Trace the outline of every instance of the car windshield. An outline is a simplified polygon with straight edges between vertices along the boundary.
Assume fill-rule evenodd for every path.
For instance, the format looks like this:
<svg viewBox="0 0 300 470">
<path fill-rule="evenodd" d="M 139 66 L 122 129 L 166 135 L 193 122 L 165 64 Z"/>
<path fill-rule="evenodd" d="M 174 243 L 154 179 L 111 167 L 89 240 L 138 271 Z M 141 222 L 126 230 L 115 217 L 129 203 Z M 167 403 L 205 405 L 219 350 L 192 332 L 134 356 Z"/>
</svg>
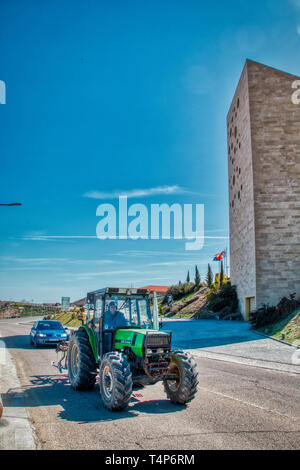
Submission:
<svg viewBox="0 0 300 470">
<path fill-rule="evenodd" d="M 54 321 L 52 321 L 48 322 L 44 321 L 38 323 L 37 329 L 42 330 L 62 330 L 63 328 L 63 327 L 60 322 Z"/>
<path fill-rule="evenodd" d="M 149 302 L 146 298 L 128 298 L 120 296 L 116 296 L 105 301 L 105 312 L 110 313 L 115 313 L 120 312 L 120 316 L 122 314 L 127 321 L 129 326 L 138 326 L 144 328 L 151 328 L 153 327 L 151 314 Z M 111 304 L 115 304 L 115 309 L 110 308 Z"/>
</svg>

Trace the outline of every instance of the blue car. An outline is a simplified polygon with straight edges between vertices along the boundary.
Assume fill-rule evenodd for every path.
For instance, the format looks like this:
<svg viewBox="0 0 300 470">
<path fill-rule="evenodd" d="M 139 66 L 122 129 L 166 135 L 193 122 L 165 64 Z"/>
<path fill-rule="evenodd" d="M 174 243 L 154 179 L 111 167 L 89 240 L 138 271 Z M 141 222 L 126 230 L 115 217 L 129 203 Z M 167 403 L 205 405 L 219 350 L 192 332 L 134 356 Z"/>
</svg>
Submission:
<svg viewBox="0 0 300 470">
<path fill-rule="evenodd" d="M 63 341 L 67 341 L 69 338 L 68 330 L 62 326 L 62 325 L 59 321 L 47 320 L 42 320 L 36 322 L 33 326 L 30 332 L 30 344 L 34 344 L 36 348 L 40 345 L 46 345 L 57 344 Z"/>
</svg>

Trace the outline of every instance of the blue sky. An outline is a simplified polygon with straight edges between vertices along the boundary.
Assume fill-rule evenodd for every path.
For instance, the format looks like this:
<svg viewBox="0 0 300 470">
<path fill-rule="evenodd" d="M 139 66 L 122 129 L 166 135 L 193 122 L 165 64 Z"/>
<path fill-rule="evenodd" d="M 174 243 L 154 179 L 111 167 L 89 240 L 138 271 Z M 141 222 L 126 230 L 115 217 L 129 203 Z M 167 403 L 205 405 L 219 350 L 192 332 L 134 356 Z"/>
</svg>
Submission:
<svg viewBox="0 0 300 470">
<path fill-rule="evenodd" d="M 228 246 L 228 205 L 226 135 L 226 115 L 246 58 L 252 59 L 300 76 L 300 0 L 236 0 L 207 2 L 199 0 L 104 1 L 62 0 L 26 1 L 2 0 L 0 6 L 0 79 L 6 83 L 6 105 L 0 105 L 1 153 L 1 173 L 0 202 L 22 201 L 22 207 L 2 207 L 0 223 L 0 299 L 59 301 L 62 294 L 74 300 L 84 296 L 87 291 L 107 285 L 123 285 L 169 284 L 185 280 L 188 268 L 193 279 L 195 263 L 204 279 L 209 261 L 217 271 L 217 264 L 212 261 L 213 255 Z M 131 203 L 205 204 L 205 244 L 200 252 L 185 251 L 183 240 L 100 240 L 96 238 L 96 210 L 99 203 L 108 202 L 117 205 L 116 195 L 120 192 L 130 192 Z M 90 197 L 94 192 L 106 193 L 104 200 Z"/>
</svg>

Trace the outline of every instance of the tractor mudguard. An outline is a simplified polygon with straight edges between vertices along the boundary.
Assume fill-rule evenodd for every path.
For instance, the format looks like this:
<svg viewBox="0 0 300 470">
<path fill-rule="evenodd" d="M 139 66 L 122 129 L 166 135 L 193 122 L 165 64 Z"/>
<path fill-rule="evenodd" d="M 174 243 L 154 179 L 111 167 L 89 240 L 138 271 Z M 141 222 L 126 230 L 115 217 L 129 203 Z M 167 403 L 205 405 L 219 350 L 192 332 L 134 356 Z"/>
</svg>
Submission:
<svg viewBox="0 0 300 470">
<path fill-rule="evenodd" d="M 96 362 L 98 361 L 97 352 L 97 340 L 96 335 L 93 329 L 88 327 L 88 325 L 83 325 L 78 329 L 85 331 L 89 339 L 89 341 L 94 357 Z"/>
</svg>

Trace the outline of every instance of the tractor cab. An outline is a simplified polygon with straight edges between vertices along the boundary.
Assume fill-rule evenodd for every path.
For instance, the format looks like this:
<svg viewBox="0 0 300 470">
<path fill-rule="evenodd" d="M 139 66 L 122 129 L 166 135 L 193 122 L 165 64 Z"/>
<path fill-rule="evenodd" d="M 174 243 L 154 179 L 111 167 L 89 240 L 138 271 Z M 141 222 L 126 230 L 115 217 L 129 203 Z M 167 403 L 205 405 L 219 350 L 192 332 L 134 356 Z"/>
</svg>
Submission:
<svg viewBox="0 0 300 470">
<path fill-rule="evenodd" d="M 116 339 L 122 340 L 118 331 L 120 329 L 129 331 L 122 332 L 121 336 L 128 337 L 137 330 L 158 330 L 158 317 L 156 305 L 151 298 L 151 294 L 147 289 L 125 288 L 118 288 L 108 287 L 87 294 L 87 306 L 88 310 L 87 317 L 87 323 L 93 330 L 97 338 L 98 349 L 97 353 L 101 357 L 106 353 L 112 350 Z"/>
</svg>

